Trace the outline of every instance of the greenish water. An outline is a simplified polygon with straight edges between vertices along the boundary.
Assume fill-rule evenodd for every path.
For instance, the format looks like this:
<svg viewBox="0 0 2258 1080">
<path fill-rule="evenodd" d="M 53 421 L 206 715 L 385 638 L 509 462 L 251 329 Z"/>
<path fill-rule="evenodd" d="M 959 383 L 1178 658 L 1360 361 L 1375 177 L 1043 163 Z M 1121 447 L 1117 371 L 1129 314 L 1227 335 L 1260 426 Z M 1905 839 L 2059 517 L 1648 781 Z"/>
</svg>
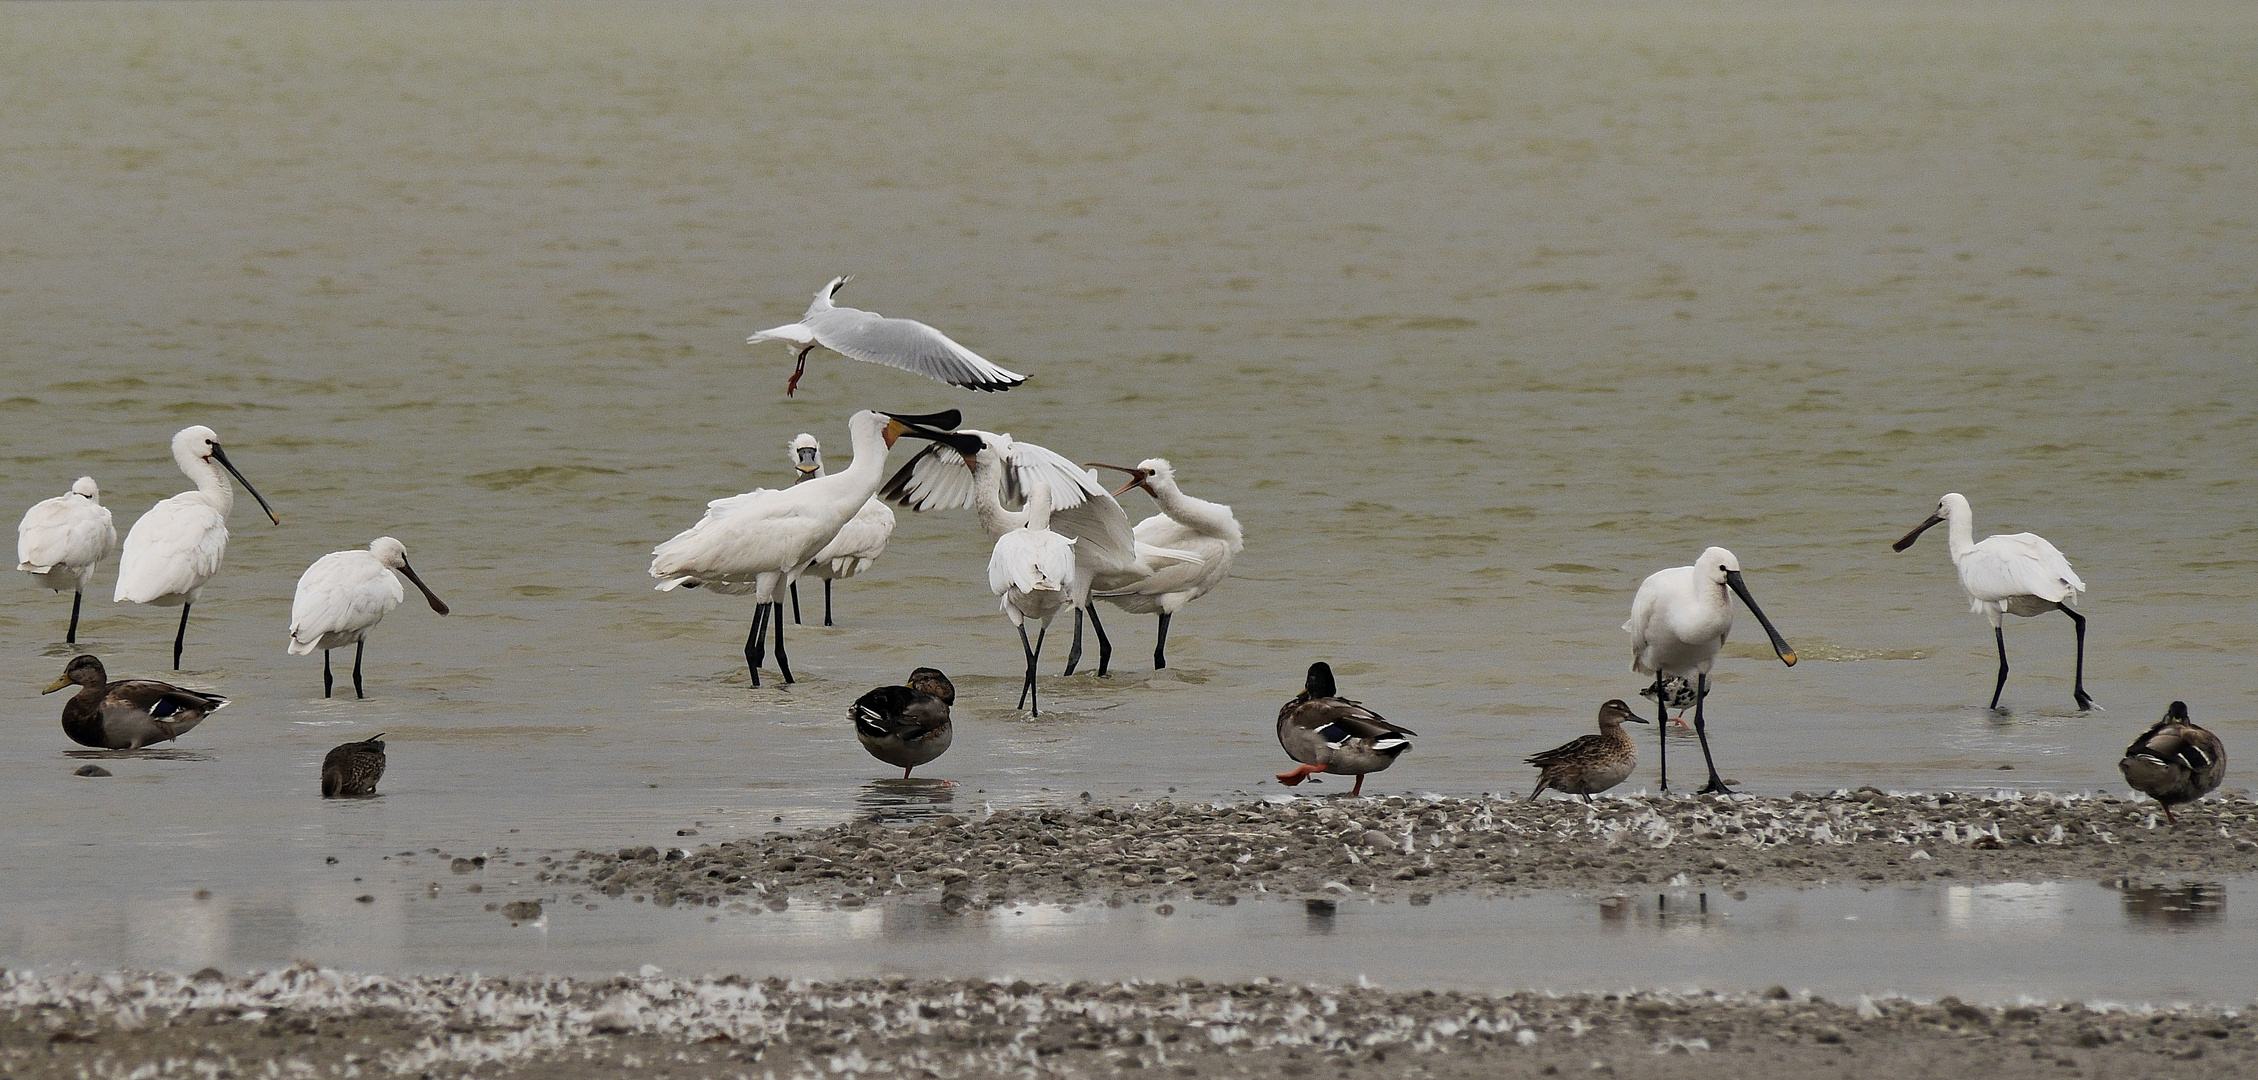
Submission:
<svg viewBox="0 0 2258 1080">
<path fill-rule="evenodd" d="M 1255 794 L 1283 764 L 1271 719 L 1312 659 L 1421 740 L 1374 791 L 1525 790 L 1523 756 L 1588 730 L 1599 701 L 1636 693 L 1621 622 L 1640 578 L 1724 544 L 1804 663 L 1781 668 L 1745 615 L 1710 702 L 1720 767 L 1748 788 L 2114 787 L 2120 748 L 2175 697 L 2237 748 L 2252 740 L 2258 393 L 2253 354 L 2258 15 L 2242 5 L 1923 4 L 1042 6 L 835 5 L 43 5 L 0 8 L 0 454 L 18 507 L 95 474 L 120 526 L 184 485 L 164 449 L 179 426 L 209 423 L 285 523 L 238 511 L 226 568 L 195 609 L 184 680 L 236 698 L 171 758 L 110 761 L 116 780 L 78 780 L 50 698 L 68 602 L 22 586 L 0 610 L 0 685 L 18 688 L 0 737 L 0 872 L 38 898 L 280 889 L 319 850 L 636 843 L 821 821 L 897 803 L 843 719 L 854 696 L 929 663 L 961 687 L 955 748 L 932 768 L 955 809 L 1080 794 Z M 1014 713 L 1018 644 L 984 585 L 987 545 L 969 515 L 907 515 L 877 569 L 838 588 L 840 627 L 791 633 L 796 686 L 745 686 L 746 600 L 650 590 L 647 554 L 719 496 L 788 481 L 785 441 L 810 430 L 842 461 L 851 410 L 948 408 L 1085 461 L 1169 456 L 1189 492 L 1236 507 L 1248 544 L 1230 580 L 1175 619 L 1167 671 L 1150 672 L 1151 620 L 1115 614 L 1117 677 L 1046 681 L 1041 722 Z M 2109 712 L 2073 713 L 2067 621 L 2014 620 L 2005 718 L 1984 711 L 1995 658 L 1936 537 L 1899 556 L 1887 547 L 1951 489 L 1970 496 L 1980 534 L 2035 530 L 2058 544 L 2091 586 L 2087 684 Z M 315 661 L 283 654 L 292 583 L 314 557 L 394 534 L 455 615 L 402 607 L 370 638 L 367 701 L 319 700 Z M 822 353 L 788 401 L 789 353 L 742 344 L 848 271 L 847 303 L 922 319 L 1033 380 L 1007 395 L 974 395 Z M 176 611 L 110 605 L 114 561 L 100 572 L 81 636 L 120 675 L 162 674 Z M 392 745 L 383 799 L 347 807 L 314 799 L 322 751 L 380 730 Z"/>
</svg>

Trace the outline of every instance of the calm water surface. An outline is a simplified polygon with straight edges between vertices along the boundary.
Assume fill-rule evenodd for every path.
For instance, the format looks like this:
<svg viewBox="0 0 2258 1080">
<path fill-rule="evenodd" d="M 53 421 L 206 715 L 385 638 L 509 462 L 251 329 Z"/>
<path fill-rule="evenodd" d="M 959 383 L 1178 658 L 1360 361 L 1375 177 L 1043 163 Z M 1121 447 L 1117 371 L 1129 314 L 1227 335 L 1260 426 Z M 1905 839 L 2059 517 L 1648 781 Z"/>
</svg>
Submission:
<svg viewBox="0 0 2258 1080">
<path fill-rule="evenodd" d="M 270 894 L 323 852 L 629 844 L 831 821 L 889 801 L 842 716 L 856 694 L 930 663 L 960 685 L 952 809 L 1060 798 L 1254 794 L 1282 764 L 1271 720 L 1311 659 L 1330 659 L 1348 691 L 1423 734 L 1379 792 L 1522 790 L 1521 757 L 1588 729 L 1599 701 L 1636 692 L 1620 625 L 1639 579 L 1723 543 L 1804 662 L 1784 669 L 1745 623 L 1718 672 L 1711 730 L 1723 770 L 1747 788 L 2114 788 L 2116 754 L 2175 697 L 2234 746 L 2257 745 L 2258 365 L 2253 364 L 2258 11 L 2232 4 L 1523 5 L 1078 7 L 844 3 L 803 6 L 45 5 L 0 9 L 0 450 L 13 507 L 95 474 L 120 526 L 185 484 L 165 454 L 174 429 L 209 423 L 285 523 L 239 509 L 226 569 L 196 606 L 183 681 L 236 699 L 174 752 L 106 761 L 115 779 L 83 780 L 42 687 L 62 668 L 68 601 L 19 585 L 0 608 L 0 874 L 16 904 Z M 1177 618 L 1166 672 L 1150 671 L 1151 620 L 1115 613 L 1116 677 L 1047 681 L 1041 721 L 1013 712 L 1018 645 L 983 584 L 987 545 L 968 514 L 907 515 L 878 568 L 838 588 L 839 627 L 790 634 L 797 685 L 746 686 L 746 600 L 650 590 L 647 553 L 719 496 L 787 481 L 786 440 L 812 431 L 843 465 L 849 412 L 948 408 L 1086 461 L 1171 457 L 1188 491 L 1235 506 L 1249 545 L 1228 583 Z M 2015 620 L 2005 717 L 1985 711 L 1995 658 L 1935 535 L 1902 556 L 1887 548 L 1949 489 L 1971 497 L 1981 533 L 2035 530 L 2061 546 L 2091 585 L 2088 684 L 2108 712 L 2074 713 L 2066 620 Z M 315 660 L 283 654 L 292 583 L 316 556 L 395 534 L 455 615 L 402 607 L 371 640 L 368 701 L 321 700 Z M 848 302 L 931 322 L 1033 381 L 1006 395 L 974 395 L 824 354 L 788 401 L 789 353 L 741 343 L 845 271 Z M 112 562 L 90 596 L 82 643 L 121 676 L 163 673 L 176 612 L 108 604 Z M 314 798 L 323 750 L 382 730 L 393 750 L 381 800 L 341 806 Z"/>
</svg>

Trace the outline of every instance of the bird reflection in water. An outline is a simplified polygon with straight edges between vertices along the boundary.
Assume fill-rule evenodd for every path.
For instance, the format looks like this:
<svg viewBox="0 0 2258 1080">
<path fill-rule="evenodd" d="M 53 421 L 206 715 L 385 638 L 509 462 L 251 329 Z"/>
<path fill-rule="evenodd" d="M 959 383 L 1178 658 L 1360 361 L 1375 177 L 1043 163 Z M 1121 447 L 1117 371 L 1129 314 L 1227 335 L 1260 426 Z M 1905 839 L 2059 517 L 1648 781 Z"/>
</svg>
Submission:
<svg viewBox="0 0 2258 1080">
<path fill-rule="evenodd" d="M 2160 929 L 2181 929 L 2221 923 L 2225 913 L 2225 892 L 2222 884 L 2213 882 L 2185 882 L 2168 885 L 2137 885 L 2120 881 L 2121 906 L 2128 923 L 2137 928 Z"/>
<path fill-rule="evenodd" d="M 1636 900 L 1619 894 L 1602 898 L 1598 904 L 1601 929 L 1619 933 L 1628 930 L 1635 922 L 1651 922 L 1653 928 L 1664 931 L 1699 932 L 1712 928 L 1722 913 L 1713 913 L 1708 893 L 1702 892 L 1689 897 L 1683 894 L 1656 894 L 1656 902 L 1650 916 Z"/>
<path fill-rule="evenodd" d="M 871 781 L 861 786 L 855 796 L 856 804 L 864 819 L 887 823 L 915 823 L 934 819 L 944 814 L 954 797 L 955 785 L 940 779 L 891 777 Z"/>
</svg>

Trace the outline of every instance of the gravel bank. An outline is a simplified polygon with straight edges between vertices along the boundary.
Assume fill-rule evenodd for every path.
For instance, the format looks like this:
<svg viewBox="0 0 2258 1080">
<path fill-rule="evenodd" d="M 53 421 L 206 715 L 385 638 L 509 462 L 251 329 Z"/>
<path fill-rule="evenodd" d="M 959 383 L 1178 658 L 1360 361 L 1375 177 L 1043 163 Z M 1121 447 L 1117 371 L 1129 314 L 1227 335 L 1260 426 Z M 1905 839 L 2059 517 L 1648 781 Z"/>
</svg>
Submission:
<svg viewBox="0 0 2258 1080">
<path fill-rule="evenodd" d="M 2183 810 L 2174 828 L 2152 802 L 2058 794 L 1891 794 L 1871 789 L 1785 798 L 1604 797 L 1595 807 L 1571 800 L 1374 798 L 1207 804 L 1181 803 L 1036 808 L 902 826 L 863 822 L 685 849 L 648 847 L 544 857 L 538 880 L 577 902 L 597 894 L 752 911 L 808 902 L 852 906 L 888 896 L 940 893 L 945 903 L 1146 901 L 1180 897 L 1219 899 L 1257 892 L 1414 894 L 1466 889 L 1500 893 L 1678 884 L 1707 887 L 1947 880 L 1966 883 L 2079 879 L 2167 881 L 2258 873 L 2258 805 L 2243 797 L 2209 800 Z"/>
<path fill-rule="evenodd" d="M 2258 1034 L 2233 1010 L 2101 1010 L 2051 1003 L 1988 1010 L 1946 998 L 1928 1005 L 1898 999 L 1832 1004 L 1778 990 L 1752 998 L 1653 995 L 1491 996 L 1255 982 L 1036 985 L 979 981 L 882 979 L 823 984 L 623 977 L 598 981 L 360 976 L 303 968 L 246 978 L 118 973 L 101 976 L 0 976 L 0 1073 L 16 1077 L 174 1077 L 215 1080 L 261 1076 L 772 1076 L 1339 1076 L 1528 1077 L 1556 1075 L 1806 1077 L 2242 1076 L 2258 1066 Z"/>
</svg>

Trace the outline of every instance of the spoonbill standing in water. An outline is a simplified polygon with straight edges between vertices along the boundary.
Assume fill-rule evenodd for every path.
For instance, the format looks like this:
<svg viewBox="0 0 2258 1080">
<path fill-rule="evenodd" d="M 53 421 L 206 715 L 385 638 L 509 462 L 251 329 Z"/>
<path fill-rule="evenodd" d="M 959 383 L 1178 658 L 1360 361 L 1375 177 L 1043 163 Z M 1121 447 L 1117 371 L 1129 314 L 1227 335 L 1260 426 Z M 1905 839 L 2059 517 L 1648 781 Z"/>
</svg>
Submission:
<svg viewBox="0 0 2258 1080">
<path fill-rule="evenodd" d="M 1000 608 L 1019 631 L 1026 665 L 1020 704 L 1030 706 L 1031 716 L 1039 717 L 1039 700 L 1036 696 L 1037 667 L 1043 637 L 1056 614 L 1077 594 L 1075 542 L 1050 529 L 1051 497 L 1048 486 L 1037 486 L 1027 497 L 1025 527 L 1006 532 L 994 545 L 989 566 L 991 591 L 1001 597 Z M 1040 622 L 1034 643 L 1030 645 L 1023 624 L 1030 619 Z M 995 451 L 983 448 L 977 454 L 991 457 Z"/>
<path fill-rule="evenodd" d="M 189 612 L 200 591 L 221 568 L 228 536 L 227 519 L 235 499 L 222 468 L 248 491 L 277 526 L 280 518 L 227 457 L 211 428 L 199 425 L 181 429 L 170 444 L 177 465 L 198 487 L 158 502 L 137 520 L 126 537 L 120 558 L 114 601 L 183 608 L 173 650 L 174 670 L 179 670 Z"/>
<path fill-rule="evenodd" d="M 854 457 L 847 470 L 780 490 L 763 489 L 711 502 L 699 523 L 654 548 L 649 574 L 660 581 L 657 590 L 705 587 L 724 594 L 754 594 L 757 606 L 745 649 L 753 686 L 759 686 L 767 626 L 773 609 L 777 658 L 785 683 L 794 682 L 785 653 L 781 596 L 868 501 L 883 478 L 884 459 L 896 439 L 902 435 L 941 441 L 961 438 L 947 431 L 961 419 L 955 410 L 923 416 L 892 415 L 864 409 L 848 419 Z M 963 438 L 964 445 L 976 449 L 978 440 Z"/>
<path fill-rule="evenodd" d="M 299 579 L 293 602 L 287 652 L 294 655 L 308 654 L 318 648 L 324 653 L 324 698 L 331 696 L 333 681 L 329 650 L 350 643 L 356 647 L 352 679 L 357 699 L 363 698 L 362 665 L 366 632 L 403 601 L 405 593 L 392 571 L 402 574 L 422 592 L 432 611 L 444 617 L 450 610 L 417 575 L 408 562 L 403 543 L 387 535 L 376 539 L 365 549 L 330 553 L 313 562 Z"/>
<path fill-rule="evenodd" d="M 874 494 L 814 559 L 806 574 L 824 581 L 824 627 L 832 626 L 832 581 L 852 577 L 870 568 L 883 553 L 896 525 L 895 514 Z M 795 484 L 826 476 L 819 441 L 811 434 L 803 433 L 794 437 L 788 447 L 797 475 Z M 801 623 L 799 599 L 796 580 L 790 587 L 794 624 Z"/>
<path fill-rule="evenodd" d="M 67 588 L 75 594 L 65 643 L 75 643 L 83 592 L 93 567 L 116 550 L 118 542 L 111 511 L 99 504 L 99 489 L 92 476 L 78 478 L 66 494 L 38 502 L 29 509 L 19 525 L 19 570 L 31 575 L 36 584 L 59 593 Z"/>
<path fill-rule="evenodd" d="M 1984 614 L 1994 631 L 2000 661 L 1991 706 L 1996 711 L 2009 669 L 2004 647 L 2003 614 L 2031 617 L 2059 610 L 2072 620 L 2075 627 L 2077 650 L 2073 697 L 2081 711 L 2095 707 L 2082 682 L 2086 620 L 2071 604 L 2087 588 L 2060 551 L 2044 538 L 2032 533 L 1991 536 L 1980 542 L 1972 542 L 1972 511 L 1964 495 L 1949 492 L 1941 498 L 1934 514 L 1892 545 L 1894 551 L 1903 552 L 1925 531 L 1941 522 L 1948 523 L 1948 549 L 1963 587 L 1971 601 L 1971 611 Z"/>
<path fill-rule="evenodd" d="M 786 388 L 790 398 L 804 372 L 806 357 L 818 344 L 853 359 L 895 367 L 956 386 L 983 391 L 1005 391 L 1025 381 L 1027 377 L 996 366 L 927 324 L 909 319 L 887 318 L 873 312 L 834 304 L 834 296 L 853 276 L 837 276 L 815 294 L 813 302 L 798 322 L 756 332 L 747 338 L 748 345 L 776 339 L 797 347 L 796 368 Z"/>
<path fill-rule="evenodd" d="M 918 511 L 972 507 L 991 542 L 1026 525 L 1026 513 L 1005 508 L 1006 498 L 1023 505 L 1036 487 L 1047 489 L 1051 499 L 1050 529 L 1075 542 L 1075 635 L 1063 674 L 1072 675 L 1082 655 L 1082 616 L 1086 610 L 1099 642 L 1098 676 L 1106 676 L 1112 648 L 1094 607 L 1088 603 L 1092 590 L 1123 589 L 1151 578 L 1160 566 L 1198 559 L 1193 554 L 1138 543 L 1126 514 L 1112 496 L 1084 470 L 1053 450 L 1000 433 L 963 429 L 960 433 L 978 437 L 991 453 L 968 458 L 939 443 L 919 452 L 884 485 L 882 494 Z"/>
<path fill-rule="evenodd" d="M 1666 726 L 1669 698 L 1663 684 L 1670 675 L 1689 680 L 1694 684 L 1694 727 L 1708 767 L 1708 781 L 1700 793 L 1730 793 L 1715 767 L 1706 737 L 1704 707 L 1708 691 L 1707 676 L 1732 627 L 1733 615 L 1727 588 L 1739 597 L 1767 633 L 1778 657 L 1790 667 L 1798 657 L 1769 621 L 1744 584 L 1736 555 L 1720 546 L 1706 549 L 1694 565 L 1659 570 L 1643 581 L 1634 598 L 1630 617 L 1621 628 L 1632 635 L 1632 671 L 1654 677 L 1658 708 L 1658 736 Z M 1667 791 L 1666 736 L 1660 745 L 1660 789 Z"/>
<path fill-rule="evenodd" d="M 1153 575 L 1131 585 L 1097 593 L 1103 599 L 1134 613 L 1159 615 L 1154 661 L 1155 670 L 1166 668 L 1165 643 L 1172 616 L 1190 602 L 1206 594 L 1222 581 L 1243 546 L 1243 534 L 1230 506 L 1185 495 L 1175 481 L 1171 464 L 1164 458 L 1150 458 L 1133 468 L 1095 463 L 1089 464 L 1130 474 L 1131 481 L 1114 494 L 1118 496 L 1133 487 L 1144 489 L 1162 512 L 1138 522 L 1133 533 L 1138 546 L 1189 555 L 1156 563 Z"/>
</svg>

